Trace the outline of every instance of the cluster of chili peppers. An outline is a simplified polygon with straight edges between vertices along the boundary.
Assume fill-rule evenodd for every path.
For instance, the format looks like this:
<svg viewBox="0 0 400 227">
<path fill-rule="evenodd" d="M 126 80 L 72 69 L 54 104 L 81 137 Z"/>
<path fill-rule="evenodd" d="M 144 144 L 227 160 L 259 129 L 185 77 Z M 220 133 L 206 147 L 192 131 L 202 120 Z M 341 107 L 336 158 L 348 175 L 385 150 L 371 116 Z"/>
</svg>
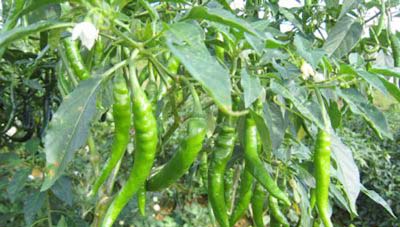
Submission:
<svg viewBox="0 0 400 227">
<path fill-rule="evenodd" d="M 118 73 L 114 76 L 113 91 L 114 101 L 112 111 L 115 128 L 115 133 L 110 156 L 92 187 L 89 196 L 95 196 L 122 158 L 130 140 L 131 124 L 133 120 L 135 146 L 134 161 L 130 174 L 126 182 L 108 205 L 104 208 L 100 222 L 103 227 L 112 226 L 123 209 L 135 194 L 137 198 L 140 214 L 145 215 L 146 191 L 159 191 L 168 187 L 180 179 L 196 160 L 203 146 L 207 130 L 207 121 L 199 98 L 193 85 L 184 78 L 181 79 L 189 88 L 194 101 L 193 112 L 187 121 L 187 128 L 186 135 L 180 144 L 179 148 L 165 165 L 151 176 L 151 171 L 156 155 L 159 140 L 156 120 L 152 101 L 148 99 L 141 85 L 136 72 L 134 58 L 130 57 L 130 64 L 125 71 Z M 244 158 L 238 193 L 232 210 L 228 204 L 226 178 L 227 165 L 237 144 L 237 129 L 238 117 L 230 116 L 221 112 L 221 116 L 218 120 L 218 127 L 214 136 L 214 143 L 210 157 L 203 151 L 201 170 L 207 172 L 202 178 L 207 181 L 208 197 L 215 219 L 221 227 L 228 227 L 232 226 L 245 215 L 246 211 L 251 207 L 254 225 L 258 227 L 264 226 L 264 207 L 266 200 L 270 211 L 270 226 L 290 226 L 288 221 L 280 207 L 279 200 L 283 206 L 290 206 L 291 202 L 286 192 L 282 191 L 264 166 L 260 156 L 262 145 L 256 123 L 250 113 L 244 116 L 245 126 L 242 148 Z M 314 161 L 316 182 L 315 199 L 320 218 L 326 227 L 331 227 L 328 192 L 330 180 L 330 135 L 321 129 L 317 136 Z M 90 77 L 89 71 L 85 66 L 80 55 L 76 42 L 66 38 L 63 43 L 68 63 L 77 78 L 84 80 Z M 177 62 L 171 69 L 175 75 L 179 67 Z M 130 53 L 126 50 L 125 54 L 128 58 Z M 259 105 L 255 105 L 255 109 L 260 109 Z"/>
</svg>

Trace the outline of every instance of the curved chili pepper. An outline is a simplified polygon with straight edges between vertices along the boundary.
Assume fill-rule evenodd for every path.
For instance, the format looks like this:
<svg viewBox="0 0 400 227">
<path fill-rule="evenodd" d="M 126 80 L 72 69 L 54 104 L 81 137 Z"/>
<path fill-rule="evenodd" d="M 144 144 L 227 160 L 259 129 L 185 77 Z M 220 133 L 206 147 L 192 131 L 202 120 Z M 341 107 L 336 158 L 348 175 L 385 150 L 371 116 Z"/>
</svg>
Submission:
<svg viewBox="0 0 400 227">
<path fill-rule="evenodd" d="M 89 196 L 96 195 L 100 187 L 106 180 L 112 171 L 124 154 L 130 139 L 131 116 L 132 112 L 131 109 L 131 105 L 129 93 L 125 80 L 122 75 L 117 75 L 113 84 L 113 95 L 114 99 L 113 110 L 113 114 L 115 129 L 114 142 L 113 140 L 111 151 L 111 156 L 106 163 L 103 168 L 99 176 L 95 182 Z"/>
<path fill-rule="evenodd" d="M 152 106 L 141 88 L 136 76 L 136 70 L 131 63 L 129 70 L 129 81 L 131 92 L 132 109 L 134 116 L 135 138 L 135 145 L 134 164 L 131 170 L 128 180 L 116 196 L 105 215 L 102 223 L 102 227 L 111 227 L 114 222 L 124 207 L 132 197 L 140 188 L 144 183 L 150 172 L 153 165 L 158 141 L 157 130 L 157 123 L 152 111 Z"/>
<path fill-rule="evenodd" d="M 193 163 L 197 157 L 199 152 L 202 148 L 204 138 L 205 138 L 207 126 L 207 122 L 203 114 L 199 98 L 196 92 L 193 87 L 188 83 L 190 89 L 194 100 L 194 112 L 193 116 L 188 120 L 187 135 L 181 144 L 180 148 L 167 163 L 163 166 L 161 170 L 159 171 L 148 180 L 146 184 L 146 189 L 149 191 L 155 191 L 163 189 L 167 187 L 178 180 L 181 176 L 185 174 L 189 168 Z"/>
<path fill-rule="evenodd" d="M 219 134 L 215 142 L 215 146 L 211 157 L 211 161 L 208 174 L 208 193 L 209 201 L 213 210 L 214 215 L 217 221 L 221 227 L 229 227 L 229 218 L 227 213 L 227 209 L 225 201 L 224 178 L 225 170 L 227 163 L 231 157 L 233 150 L 236 138 L 235 133 L 235 128 L 230 125 L 230 123 L 224 122 Z"/>
<path fill-rule="evenodd" d="M 268 199 L 268 203 L 271 213 L 271 217 L 273 217 L 279 223 L 283 225 L 283 227 L 288 227 L 290 226 L 288 221 L 284 215 L 279 207 L 278 201 L 275 197 L 271 196 L 270 195 Z"/>
<path fill-rule="evenodd" d="M 69 36 L 63 40 L 63 46 L 65 50 L 68 63 L 72 69 L 72 70 L 76 77 L 77 77 L 81 80 L 89 79 L 90 75 L 90 74 L 83 62 L 82 56 L 80 54 L 77 42 L 72 40 Z"/>
<path fill-rule="evenodd" d="M 251 201 L 252 195 L 253 194 L 252 190 L 254 178 L 247 168 L 248 167 L 245 167 L 242 173 L 239 191 L 238 200 L 230 218 L 230 226 L 233 226 L 245 213 Z"/>
<path fill-rule="evenodd" d="M 264 189 L 260 183 L 256 183 L 253 194 L 251 202 L 252 211 L 253 215 L 253 219 L 255 227 L 265 227 L 263 219 L 264 213 L 263 215 L 264 209 L 264 202 L 266 197 L 266 193 L 264 190 Z"/>
<path fill-rule="evenodd" d="M 288 197 L 278 186 L 264 167 L 262 162 L 258 154 L 257 144 L 253 140 L 257 138 L 257 128 L 254 119 L 250 116 L 246 118 L 245 137 L 244 141 L 245 145 L 244 153 L 246 162 L 248 165 L 248 169 L 260 184 L 273 196 L 284 202 L 286 205 L 290 205 L 290 201 Z"/>
</svg>

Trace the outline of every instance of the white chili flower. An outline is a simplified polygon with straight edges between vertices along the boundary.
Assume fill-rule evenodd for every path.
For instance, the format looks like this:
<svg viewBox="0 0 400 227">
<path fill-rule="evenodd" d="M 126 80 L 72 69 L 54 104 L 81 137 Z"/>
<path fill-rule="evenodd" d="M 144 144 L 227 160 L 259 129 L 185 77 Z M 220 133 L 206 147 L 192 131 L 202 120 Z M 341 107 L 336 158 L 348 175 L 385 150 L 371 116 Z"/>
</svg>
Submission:
<svg viewBox="0 0 400 227">
<path fill-rule="evenodd" d="M 86 48 L 90 50 L 94 45 L 94 44 L 98 37 L 99 33 L 98 29 L 91 23 L 89 22 L 82 22 L 77 24 L 76 24 L 72 31 L 72 40 L 80 39 L 82 43 Z"/>
<path fill-rule="evenodd" d="M 158 197 L 155 196 L 152 198 L 153 202 L 158 202 Z"/>
<path fill-rule="evenodd" d="M 325 80 L 325 78 L 324 74 L 320 73 L 321 72 L 316 72 L 314 76 L 313 75 L 313 80 L 316 82 L 321 82 Z"/>
<path fill-rule="evenodd" d="M 6 135 L 10 137 L 14 135 L 17 131 L 17 128 L 15 127 L 11 127 L 6 133 Z"/>
<path fill-rule="evenodd" d="M 314 76 L 315 74 L 315 73 L 311 65 L 304 61 L 303 62 L 300 69 L 302 73 L 302 78 L 305 80 L 307 80 L 310 76 Z"/>
<path fill-rule="evenodd" d="M 156 211 L 156 212 L 160 211 L 161 208 L 159 204 L 155 204 L 153 207 L 154 211 Z"/>
<path fill-rule="evenodd" d="M 243 10 L 245 7 L 245 1 L 243 0 L 235 0 L 230 3 L 230 7 L 234 10 L 236 9 Z"/>
</svg>

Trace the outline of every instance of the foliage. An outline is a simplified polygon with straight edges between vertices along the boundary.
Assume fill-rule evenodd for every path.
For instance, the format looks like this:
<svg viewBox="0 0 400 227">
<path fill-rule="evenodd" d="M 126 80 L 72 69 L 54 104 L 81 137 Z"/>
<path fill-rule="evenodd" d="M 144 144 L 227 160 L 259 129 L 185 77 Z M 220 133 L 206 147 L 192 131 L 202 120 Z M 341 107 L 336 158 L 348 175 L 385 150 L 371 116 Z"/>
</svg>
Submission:
<svg viewBox="0 0 400 227">
<path fill-rule="evenodd" d="M 356 161 L 360 169 L 361 181 L 366 188 L 371 189 L 375 191 L 388 201 L 397 217 L 400 212 L 400 207 L 398 202 L 399 194 L 397 189 L 400 183 L 398 178 L 400 169 L 398 152 L 399 146 L 398 142 L 400 134 L 399 122 L 399 110 L 398 105 L 390 107 L 391 108 L 385 112 L 388 117 L 388 121 L 394 134 L 394 140 L 381 140 L 370 130 L 366 126 L 363 122 L 356 118 L 352 117 L 346 118 L 347 127 L 342 129 L 340 134 L 345 138 L 345 142 L 354 152 Z M 353 221 L 356 226 L 394 226 L 399 221 L 390 218 L 390 214 L 386 212 L 375 212 L 380 209 L 380 205 L 374 203 L 367 195 L 363 195 L 356 201 L 360 216 Z"/>
<path fill-rule="evenodd" d="M 396 1 L 325 1 L 323 5 L 316 1 L 305 1 L 305 5 L 288 9 L 279 5 L 277 1 L 249 1 L 240 9 L 232 9 L 228 1 L 165 0 L 161 1 L 95 0 L 85 1 L 43 0 L 33 1 L 2 1 L 2 29 L 0 33 L 0 191 L 0 226 L 42 225 L 79 226 L 100 226 L 105 213 L 113 213 L 111 202 L 122 196 L 120 188 L 134 188 L 128 194 L 136 194 L 136 188 L 146 185 L 147 169 L 152 168 L 153 175 L 180 149 L 191 149 L 186 147 L 188 121 L 204 111 L 207 122 L 206 138 L 195 142 L 202 145 L 202 157 L 180 166 L 190 167 L 177 183 L 159 192 L 147 192 L 147 198 L 161 197 L 167 216 L 156 212 L 139 218 L 135 198 L 122 198 L 129 202 L 116 221 L 141 226 L 216 225 L 207 194 L 207 181 L 218 184 L 222 209 L 231 212 L 235 203 L 241 173 L 246 163 L 257 181 L 270 193 L 258 205 L 262 214 L 268 196 L 281 194 L 279 207 L 291 225 L 310 227 L 319 223 L 319 209 L 313 207 L 312 195 L 321 174 L 315 173 L 314 152 L 317 132 L 324 131 L 331 139 L 332 155 L 324 160 L 332 159 L 329 189 L 329 205 L 336 225 L 356 223 L 375 225 L 370 219 L 356 218 L 365 216 L 366 195 L 386 209 L 395 218 L 390 207 L 398 214 L 397 174 L 398 166 L 388 158 L 398 159 L 397 148 L 398 128 L 391 129 L 375 98 L 378 92 L 384 100 L 400 101 L 400 89 L 391 81 L 400 79 L 398 53 L 399 34 L 391 32 L 389 18 L 396 15 Z M 140 112 L 141 106 L 133 106 L 131 137 L 124 156 L 98 194 L 91 197 L 86 196 L 110 154 L 114 135 L 113 96 L 116 75 L 123 76 L 133 101 L 140 99 L 147 114 Z M 259 137 L 261 142 L 255 145 L 251 161 L 246 155 L 246 117 L 255 121 L 254 137 Z M 228 148 L 229 157 L 219 170 L 222 177 L 218 179 L 207 173 L 211 163 L 218 162 L 218 147 Z M 220 142 L 223 126 L 227 122 L 232 125 L 231 137 Z M 156 159 L 141 163 L 136 159 L 143 153 L 151 156 L 156 150 Z M 381 9 L 376 16 L 368 19 L 365 12 L 375 7 Z M 253 220 L 270 221 L 271 209 L 264 216 L 252 216 Z M 137 176 L 128 175 L 134 162 Z M 128 178 L 138 180 L 134 185 L 126 184 Z M 288 31 L 281 30 L 281 25 L 291 25 Z M 147 209 L 158 202 L 149 200 Z M 388 225 L 397 220 L 386 218 Z M 365 126 L 370 137 L 364 138 Z M 372 189 L 382 193 L 387 202 Z M 157 123 L 147 121 L 156 117 Z M 153 150 L 147 149 L 152 141 Z M 192 218 L 200 213 L 200 219 Z"/>
</svg>

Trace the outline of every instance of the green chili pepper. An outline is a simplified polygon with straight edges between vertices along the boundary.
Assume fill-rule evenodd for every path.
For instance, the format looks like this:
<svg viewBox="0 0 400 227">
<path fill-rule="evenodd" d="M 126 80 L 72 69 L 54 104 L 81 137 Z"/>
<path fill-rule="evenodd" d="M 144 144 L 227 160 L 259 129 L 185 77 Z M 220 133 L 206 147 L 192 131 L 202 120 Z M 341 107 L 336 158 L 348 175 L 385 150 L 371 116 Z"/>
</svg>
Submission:
<svg viewBox="0 0 400 227">
<path fill-rule="evenodd" d="M 116 196 L 106 213 L 102 223 L 102 227 L 111 227 L 114 222 L 124 207 L 132 197 L 140 188 L 144 183 L 150 172 L 154 161 L 158 140 L 156 119 L 152 111 L 152 107 L 145 94 L 141 88 L 136 76 L 136 71 L 132 64 L 129 65 L 129 81 L 131 92 L 132 108 L 134 116 L 135 138 L 135 146 L 134 163 L 128 180 Z"/>
<path fill-rule="evenodd" d="M 281 225 L 271 214 L 270 216 L 270 222 L 269 227 L 281 227 Z"/>
<path fill-rule="evenodd" d="M 225 56 L 225 49 L 222 47 L 218 45 L 216 45 L 215 48 L 215 52 L 216 58 L 222 62 L 224 62 Z M 222 42 L 224 42 L 224 39 L 221 33 L 219 31 L 216 36 L 216 39 Z"/>
<path fill-rule="evenodd" d="M 146 189 L 149 191 L 155 191 L 163 189 L 167 187 L 178 180 L 181 176 L 185 174 L 189 168 L 193 163 L 197 157 L 199 152 L 202 148 L 204 138 L 205 138 L 207 126 L 207 122 L 204 116 L 199 98 L 195 90 L 191 84 L 187 83 L 191 91 L 194 101 L 194 114 L 188 121 L 187 135 L 184 140 L 181 144 L 180 148 L 168 162 L 163 167 L 163 168 L 149 179 L 146 184 Z"/>
<path fill-rule="evenodd" d="M 104 52 L 104 45 L 102 41 L 101 37 L 99 37 L 96 42 L 95 44 L 94 53 L 94 57 L 93 62 L 95 67 L 99 67 L 103 64 L 102 63 Z"/>
<path fill-rule="evenodd" d="M 72 70 L 76 77 L 77 77 L 81 80 L 89 79 L 90 75 L 90 74 L 83 62 L 83 60 L 79 50 L 77 41 L 72 40 L 69 36 L 63 40 L 63 46 L 66 53 L 66 58 L 67 56 L 68 63 L 72 69 Z"/>
<path fill-rule="evenodd" d="M 205 119 L 201 117 L 194 117 L 189 119 L 187 131 L 187 135 L 182 143 L 180 148 L 161 170 L 154 175 L 147 181 L 146 186 L 147 191 L 157 191 L 165 188 L 177 181 L 182 175 L 186 173 L 189 168 L 195 160 L 197 156 L 199 151 L 201 150 L 203 141 L 206 133 L 206 127 L 207 125 Z"/>
<path fill-rule="evenodd" d="M 113 84 L 114 88 L 113 89 L 114 104 L 113 105 L 113 115 L 115 127 L 115 134 L 114 139 L 111 150 L 111 156 L 105 164 L 101 173 L 95 182 L 91 192 L 89 195 L 90 196 L 97 194 L 98 190 L 108 177 L 118 162 L 123 156 L 130 139 L 131 115 L 131 105 L 129 93 L 125 80 L 122 75 L 117 75 Z"/>
<path fill-rule="evenodd" d="M 278 186 L 264 167 L 262 162 L 258 154 L 257 143 L 253 141 L 257 139 L 257 128 L 254 119 L 250 116 L 246 118 L 245 135 L 244 141 L 245 145 L 244 153 L 246 162 L 248 166 L 249 171 L 251 172 L 253 176 L 271 195 L 283 201 L 286 205 L 290 205 L 290 201 L 288 197 L 284 192 L 280 190 Z"/>
<path fill-rule="evenodd" d="M 314 158 L 315 171 L 316 187 L 316 204 L 318 209 L 319 215 L 325 227 L 334 227 L 330 219 L 329 210 L 329 195 L 330 173 L 330 140 L 330 136 L 326 131 L 320 130 L 317 135 L 316 145 L 315 149 Z"/>
<path fill-rule="evenodd" d="M 393 58 L 394 62 L 394 66 L 396 67 L 400 67 L 400 42 L 396 35 L 394 34 L 390 34 L 389 36 L 391 44 Z"/>
<path fill-rule="evenodd" d="M 137 195 L 137 203 L 139 211 L 142 216 L 145 216 L 146 200 L 146 192 L 145 187 L 143 184 L 139 189 Z"/>
<path fill-rule="evenodd" d="M 206 187 L 207 186 L 208 172 L 208 155 L 206 151 L 203 151 L 200 157 L 200 163 L 199 170 L 203 185 Z"/>
<path fill-rule="evenodd" d="M 284 215 L 279 207 L 278 200 L 274 197 L 270 195 L 268 199 L 268 203 L 271 213 L 271 217 L 273 217 L 278 222 L 284 226 L 282 227 L 288 227 L 290 226 L 288 221 Z"/>
<path fill-rule="evenodd" d="M 385 25 L 386 19 L 386 7 L 385 2 L 384 0 L 380 0 L 380 7 L 381 5 L 380 12 L 380 16 L 378 24 L 376 31 L 376 35 L 379 36 L 381 33 Z"/>
<path fill-rule="evenodd" d="M 224 180 L 225 170 L 227 163 L 231 157 L 235 143 L 236 136 L 235 135 L 235 128 L 230 125 L 232 124 L 228 122 L 224 122 L 219 134 L 215 142 L 215 146 L 212 153 L 210 165 L 208 175 L 208 193 L 209 201 L 212 207 L 214 215 L 217 221 L 221 227 L 229 227 L 229 220 L 227 211 L 227 207 L 225 201 L 225 197 Z"/>
<path fill-rule="evenodd" d="M 226 207 L 229 212 L 231 209 L 232 204 L 231 202 L 232 200 L 231 196 L 233 192 L 233 189 L 235 170 L 234 168 L 228 168 L 227 170 L 226 168 L 224 179 L 224 194 Z"/>
<path fill-rule="evenodd" d="M 310 209 L 313 210 L 315 206 L 316 200 L 316 195 L 315 188 L 311 188 L 310 191 Z"/>
<path fill-rule="evenodd" d="M 247 168 L 248 167 L 245 167 L 242 173 L 239 191 L 238 200 L 230 218 L 230 226 L 233 226 L 245 213 L 251 201 L 252 196 L 252 192 L 253 182 L 254 181 L 253 177 Z"/>
<path fill-rule="evenodd" d="M 260 183 L 256 183 L 255 186 L 251 202 L 251 204 L 253 215 L 253 219 L 255 227 L 265 227 L 263 219 L 264 213 L 263 215 L 264 209 L 264 202 L 266 197 L 266 193 Z"/>
</svg>

